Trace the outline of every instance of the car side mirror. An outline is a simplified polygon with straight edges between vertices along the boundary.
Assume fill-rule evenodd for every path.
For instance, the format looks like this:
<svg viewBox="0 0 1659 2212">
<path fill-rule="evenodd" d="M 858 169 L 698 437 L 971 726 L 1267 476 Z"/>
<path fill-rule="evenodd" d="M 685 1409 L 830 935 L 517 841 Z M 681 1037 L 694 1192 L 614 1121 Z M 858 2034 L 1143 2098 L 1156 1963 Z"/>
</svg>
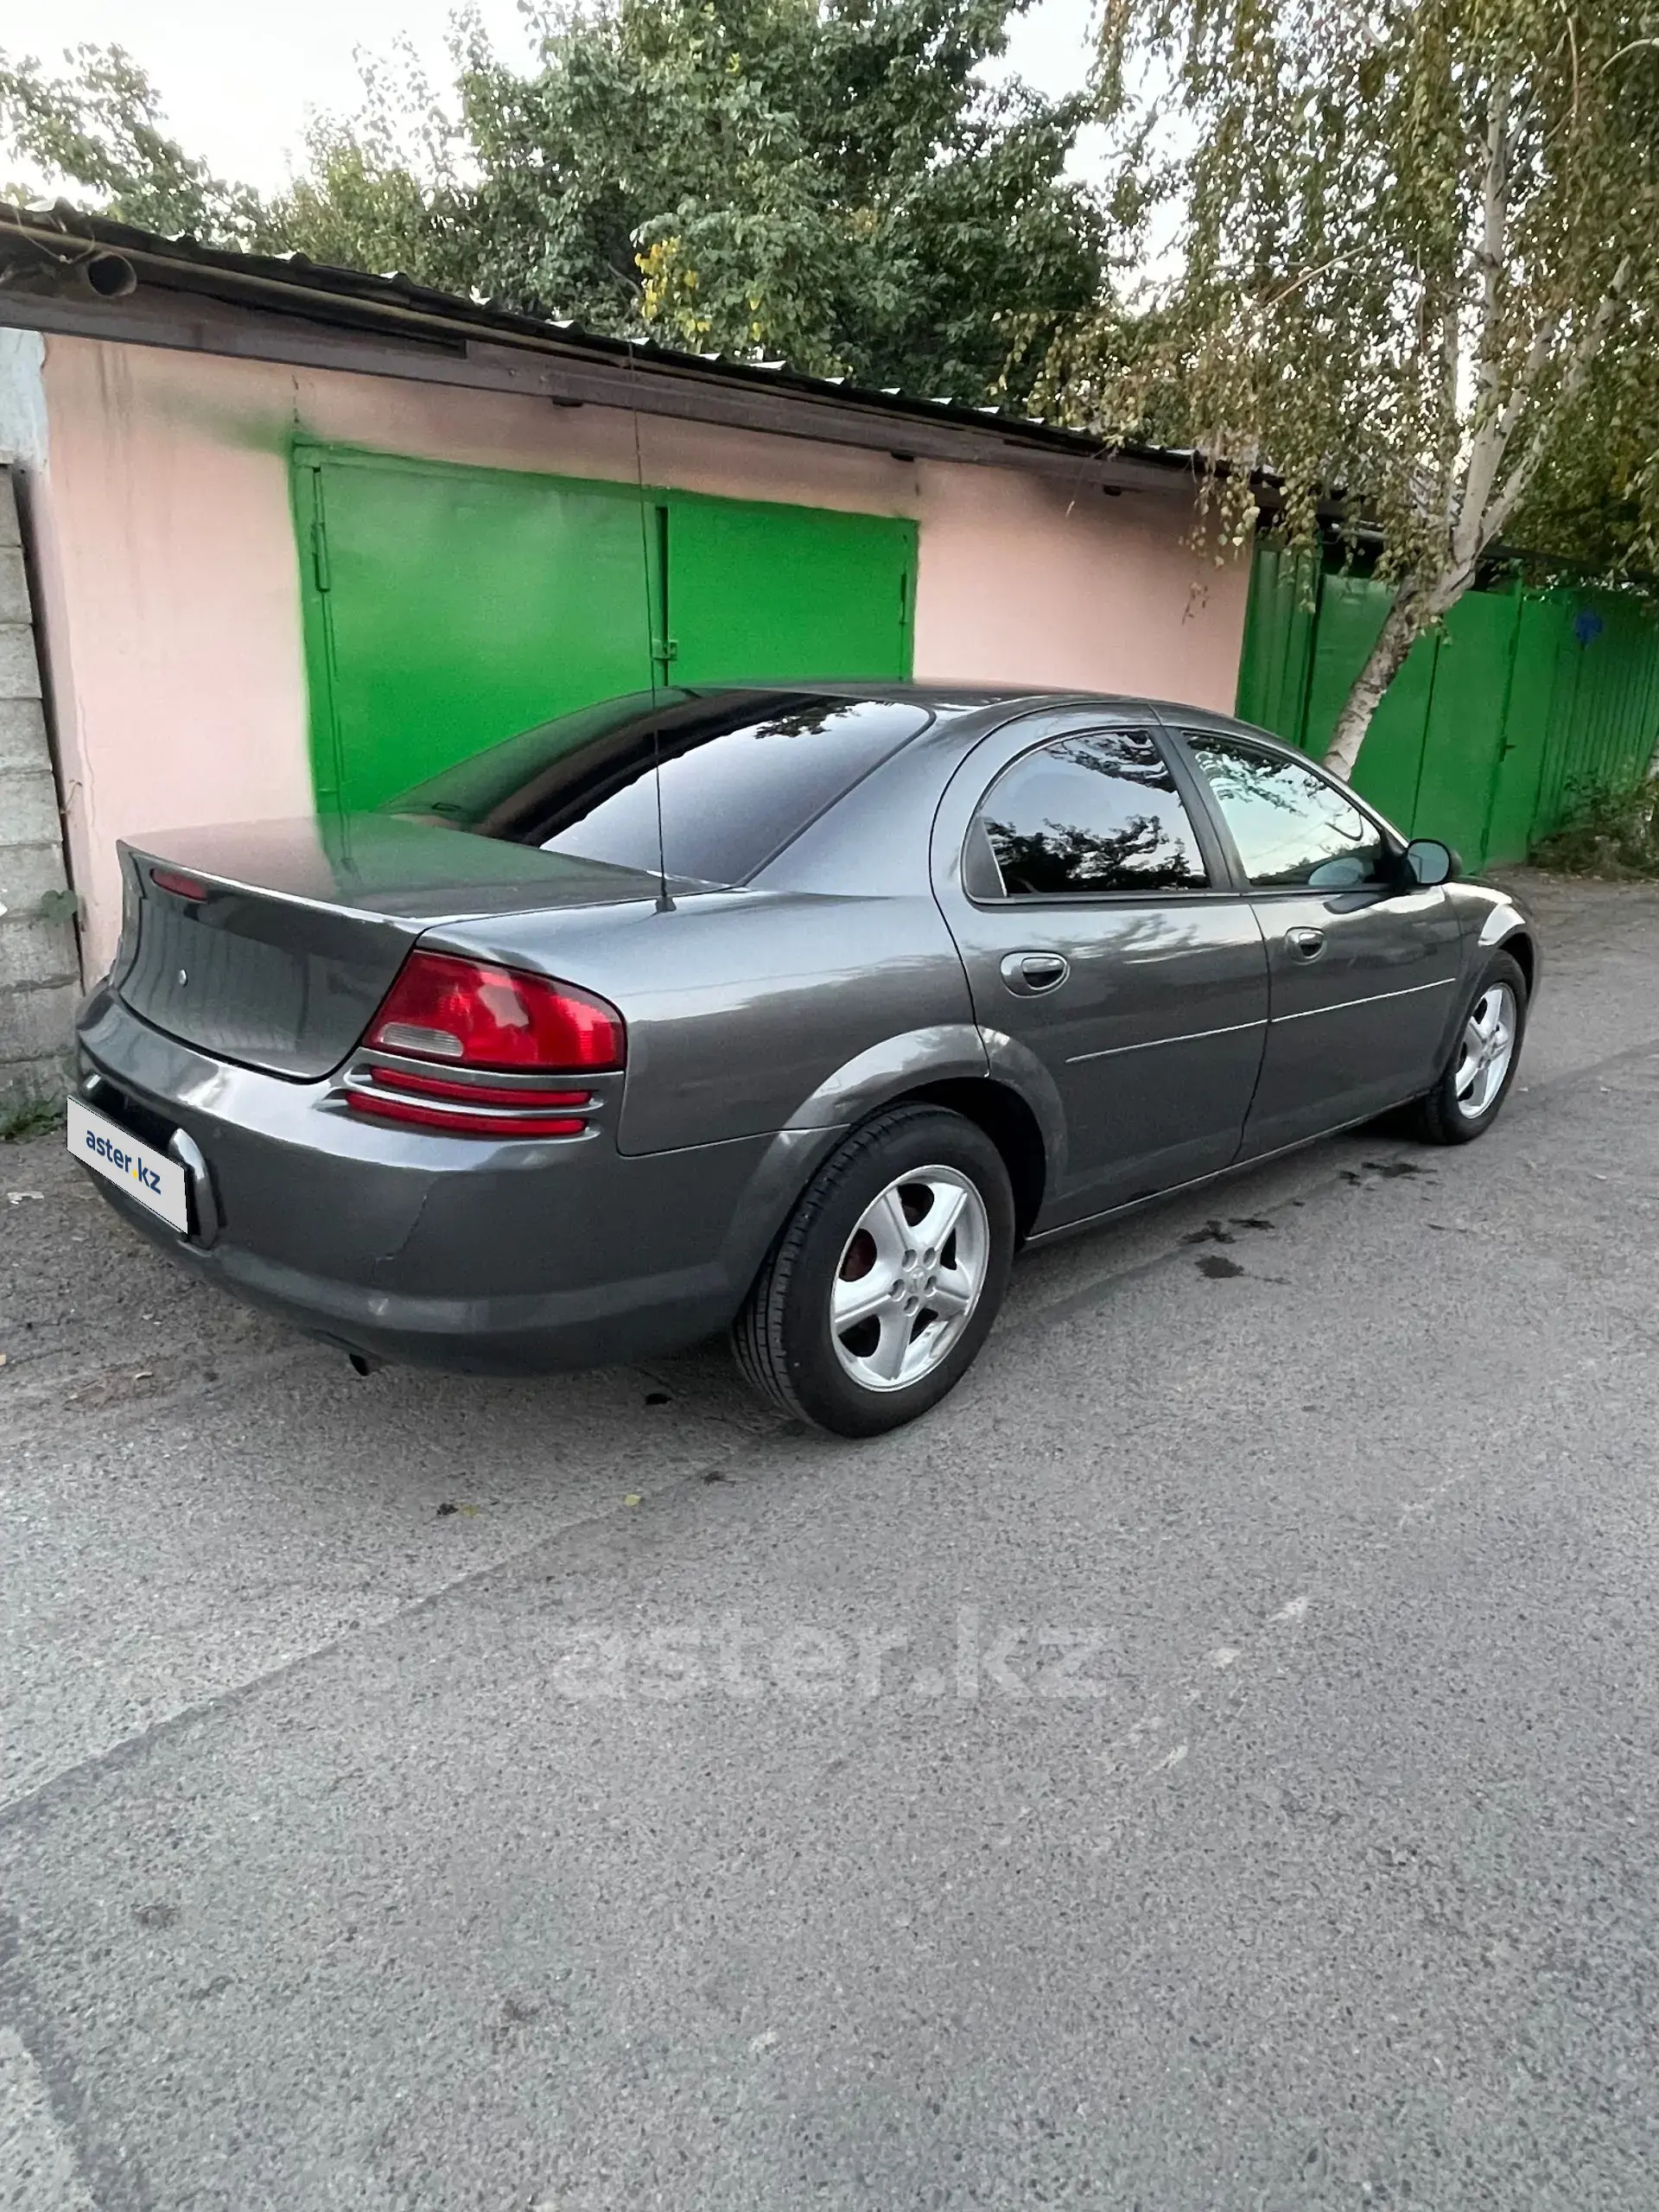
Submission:
<svg viewBox="0 0 1659 2212">
<path fill-rule="evenodd" d="M 1461 861 L 1455 850 L 1440 841 L 1426 838 L 1412 839 L 1402 857 L 1406 875 L 1419 887 L 1428 887 L 1443 884 L 1461 874 Z"/>
</svg>

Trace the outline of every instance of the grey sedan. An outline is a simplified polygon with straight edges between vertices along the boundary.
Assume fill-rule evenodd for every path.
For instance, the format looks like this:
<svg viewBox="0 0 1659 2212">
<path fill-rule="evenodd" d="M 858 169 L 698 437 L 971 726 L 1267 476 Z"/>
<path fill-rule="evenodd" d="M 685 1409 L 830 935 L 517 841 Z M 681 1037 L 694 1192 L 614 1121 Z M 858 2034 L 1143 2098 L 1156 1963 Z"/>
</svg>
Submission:
<svg viewBox="0 0 1659 2212">
<path fill-rule="evenodd" d="M 842 1435 L 874 1434 L 917 1416 L 959 1380 L 993 1325 L 1014 1253 L 1403 1105 L 1427 1141 L 1461 1144 L 1490 1128 L 1513 1079 L 1540 959 L 1534 929 L 1505 892 L 1463 880 L 1447 847 L 1406 839 L 1304 757 L 1219 715 L 1140 700 L 960 690 L 818 686 L 672 693 L 617 701 L 531 731 L 408 793 L 382 814 L 161 835 L 122 850 L 127 907 L 117 962 L 83 1010 L 69 1141 L 115 1205 L 187 1267 L 371 1364 L 391 1359 L 477 1372 L 539 1370 L 651 1355 L 729 1329 L 743 1373 L 777 1405 Z"/>
</svg>

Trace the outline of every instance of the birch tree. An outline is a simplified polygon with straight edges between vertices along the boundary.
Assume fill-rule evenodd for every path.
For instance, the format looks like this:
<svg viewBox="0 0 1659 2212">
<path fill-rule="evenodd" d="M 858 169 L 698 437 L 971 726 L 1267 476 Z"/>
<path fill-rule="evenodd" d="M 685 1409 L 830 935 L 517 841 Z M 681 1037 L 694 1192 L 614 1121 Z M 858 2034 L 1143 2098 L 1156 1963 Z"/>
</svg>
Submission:
<svg viewBox="0 0 1659 2212">
<path fill-rule="evenodd" d="M 1529 499 L 1561 511 L 1592 507 L 1605 558 L 1652 554 L 1659 469 L 1659 373 L 1653 318 L 1659 291 L 1659 11 L 1617 0 L 1103 0 L 1098 92 L 1124 165 L 1125 185 L 1142 192 L 1161 145 L 1179 245 L 1147 343 L 1126 353 L 1120 317 L 1085 321 L 1052 348 L 1039 397 L 1113 435 L 1179 419 L 1206 464 L 1199 498 L 1224 540 L 1241 548 L 1257 525 L 1252 466 L 1277 479 L 1278 528 L 1291 543 L 1310 546 L 1334 516 L 1352 543 L 1381 536 L 1377 575 L 1395 588 L 1391 611 L 1337 721 L 1325 765 L 1349 776 L 1376 708 L 1415 639 L 1446 615 L 1497 546 L 1525 538 Z M 1573 472 L 1588 473 L 1594 495 L 1573 493 Z M 1585 425 L 1600 418 L 1604 444 L 1592 447 Z"/>
</svg>

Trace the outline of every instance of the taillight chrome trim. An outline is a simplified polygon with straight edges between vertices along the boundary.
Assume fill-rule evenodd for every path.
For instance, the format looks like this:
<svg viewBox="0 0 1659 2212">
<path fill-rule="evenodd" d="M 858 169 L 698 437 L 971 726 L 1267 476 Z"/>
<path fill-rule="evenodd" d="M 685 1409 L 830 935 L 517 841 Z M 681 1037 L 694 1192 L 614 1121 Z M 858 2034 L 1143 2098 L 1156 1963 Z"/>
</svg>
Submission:
<svg viewBox="0 0 1659 2212">
<path fill-rule="evenodd" d="M 348 1110 L 377 1121 L 407 1128 L 416 1128 L 450 1136 L 524 1141 L 571 1141 L 589 1134 L 589 1123 L 582 1116 L 503 1111 L 471 1110 L 437 1102 L 426 1102 L 362 1087 L 348 1089 L 345 1097 Z"/>
<path fill-rule="evenodd" d="M 507 1141 L 570 1142 L 597 1133 L 595 1124 L 603 1111 L 607 1084 L 586 1073 L 564 1080 L 553 1071 L 507 1072 L 452 1067 L 372 1051 L 360 1052 L 333 1086 L 330 1101 L 365 1119 L 458 1137 Z"/>
<path fill-rule="evenodd" d="M 535 1077 L 505 1079 L 458 1069 L 440 1077 L 426 1068 L 409 1068 L 384 1060 L 365 1061 L 361 1071 L 372 1085 L 429 1103 L 450 1103 L 470 1109 L 498 1103 L 519 1110 L 586 1109 L 594 1102 L 591 1088 L 550 1087 L 547 1079 Z"/>
</svg>

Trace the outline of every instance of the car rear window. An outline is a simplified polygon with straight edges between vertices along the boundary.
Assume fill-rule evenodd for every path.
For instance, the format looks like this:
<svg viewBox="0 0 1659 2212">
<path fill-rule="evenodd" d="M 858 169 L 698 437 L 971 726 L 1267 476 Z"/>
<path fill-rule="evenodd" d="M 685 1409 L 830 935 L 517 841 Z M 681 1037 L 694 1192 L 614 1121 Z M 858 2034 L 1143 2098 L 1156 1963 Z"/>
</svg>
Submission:
<svg viewBox="0 0 1659 2212">
<path fill-rule="evenodd" d="M 659 808 L 663 865 L 673 880 L 715 887 L 744 884 L 823 811 L 929 723 L 930 711 L 911 702 L 753 691 L 634 696 L 542 725 L 398 798 L 389 810 L 438 818 L 459 829 L 573 857 L 655 873 L 658 864 Z"/>
</svg>

